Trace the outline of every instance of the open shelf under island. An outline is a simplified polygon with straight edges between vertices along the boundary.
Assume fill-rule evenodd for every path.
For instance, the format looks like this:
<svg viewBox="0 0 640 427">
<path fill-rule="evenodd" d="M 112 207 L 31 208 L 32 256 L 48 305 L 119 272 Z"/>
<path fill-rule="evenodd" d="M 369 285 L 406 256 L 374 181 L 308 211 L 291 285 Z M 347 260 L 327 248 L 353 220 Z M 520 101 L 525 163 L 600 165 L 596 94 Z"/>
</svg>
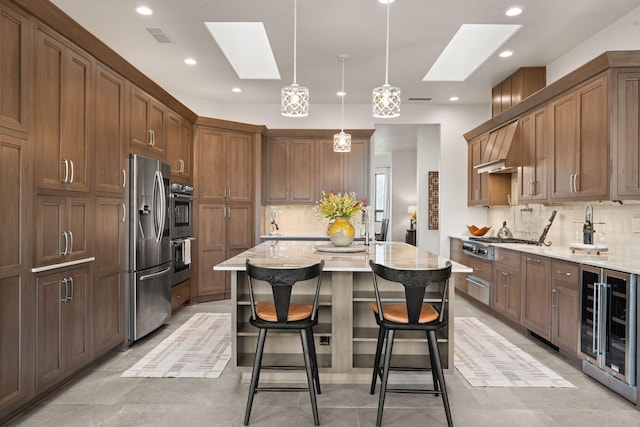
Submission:
<svg viewBox="0 0 640 427">
<path fill-rule="evenodd" d="M 444 267 L 447 259 L 419 249 L 409 244 L 396 242 L 373 242 L 363 252 L 345 253 L 329 253 L 316 251 L 313 247 L 327 243 L 320 241 L 268 241 L 212 267 L 216 270 L 229 271 L 231 275 L 232 319 L 232 361 L 238 368 L 245 368 L 242 375 L 245 380 L 250 378 L 258 331 L 248 323 L 250 308 L 246 271 L 246 260 L 265 267 L 290 267 L 310 265 L 325 260 L 319 311 L 319 324 L 314 330 L 321 381 L 328 383 L 368 383 L 371 379 L 377 336 L 377 326 L 369 304 L 375 300 L 369 260 L 398 269 L 432 269 Z M 270 332 L 265 348 L 263 364 L 303 364 L 298 333 L 282 332 Z M 424 334 L 407 332 L 395 337 L 393 366 L 426 366 L 428 359 Z M 438 338 L 443 366 L 447 371 L 453 364 L 453 338 L 454 290 L 452 277 L 449 288 L 448 327 L 438 333 Z M 263 371 L 260 378 L 274 382 L 305 382 L 304 371 Z M 472 269 L 452 261 L 452 274 L 469 273 Z M 314 290 L 312 283 L 300 285 L 302 291 L 312 297 Z M 270 299 L 268 285 L 263 283 L 264 287 L 253 291 Z M 435 301 L 428 291 L 424 301 Z M 391 292 L 384 296 L 396 298 Z M 386 289 L 383 283 L 380 290 Z"/>
</svg>

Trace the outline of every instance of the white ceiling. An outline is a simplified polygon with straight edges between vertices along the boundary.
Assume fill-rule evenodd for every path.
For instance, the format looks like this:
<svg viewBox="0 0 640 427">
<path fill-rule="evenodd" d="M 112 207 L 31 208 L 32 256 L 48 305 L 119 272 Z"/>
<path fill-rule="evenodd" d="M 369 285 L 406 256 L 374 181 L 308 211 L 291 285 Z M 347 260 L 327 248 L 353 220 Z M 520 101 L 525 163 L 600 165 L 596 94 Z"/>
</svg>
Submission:
<svg viewBox="0 0 640 427">
<path fill-rule="evenodd" d="M 51 0 L 60 8 L 178 99 L 205 98 L 217 103 L 243 103 L 280 104 L 280 87 L 293 83 L 293 0 Z M 547 64 L 638 5 L 640 0 L 396 0 L 390 8 L 390 52 L 389 83 L 401 88 L 403 103 L 420 102 L 447 103 L 450 96 L 458 95 L 461 103 L 489 103 L 491 87 L 521 66 L 534 66 Z M 337 57 L 343 53 L 351 56 L 345 67 L 346 103 L 371 103 L 371 89 L 384 84 L 386 7 L 375 0 L 298 0 L 298 51 L 297 82 L 310 89 L 310 104 L 340 103 L 336 93 L 340 86 L 340 63 Z M 464 82 L 422 82 L 423 77 L 461 25 L 466 24 L 520 24 L 524 26 L 503 45 L 516 53 L 505 60 L 493 55 Z M 263 22 L 281 75 L 282 80 L 239 80 L 205 26 L 205 21 L 230 21 Z M 162 28 L 175 43 L 159 44 L 145 29 L 150 27 Z M 503 14 L 512 5 L 523 6 L 524 14 L 510 19 Z M 139 16 L 134 9 L 143 3 L 155 10 L 152 16 Z M 182 61 L 187 57 L 194 57 L 199 63 L 195 66 L 186 66 Z M 432 101 L 409 101 L 409 97 L 432 98 Z M 242 94 L 231 93 L 231 87 L 242 87 Z"/>
</svg>

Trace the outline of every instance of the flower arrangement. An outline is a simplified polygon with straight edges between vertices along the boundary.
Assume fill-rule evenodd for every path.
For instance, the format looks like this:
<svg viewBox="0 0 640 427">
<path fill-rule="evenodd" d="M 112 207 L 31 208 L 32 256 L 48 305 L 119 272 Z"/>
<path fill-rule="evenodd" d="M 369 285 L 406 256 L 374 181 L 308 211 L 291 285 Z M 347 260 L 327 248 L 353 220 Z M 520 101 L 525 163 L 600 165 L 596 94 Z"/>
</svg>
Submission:
<svg viewBox="0 0 640 427">
<path fill-rule="evenodd" d="M 331 220 L 333 220 L 338 217 L 349 218 L 353 217 L 361 213 L 366 203 L 366 199 L 358 200 L 355 193 L 336 193 L 332 191 L 328 194 L 323 191 L 322 193 L 322 197 L 316 206 L 315 209 L 318 214 Z"/>
</svg>

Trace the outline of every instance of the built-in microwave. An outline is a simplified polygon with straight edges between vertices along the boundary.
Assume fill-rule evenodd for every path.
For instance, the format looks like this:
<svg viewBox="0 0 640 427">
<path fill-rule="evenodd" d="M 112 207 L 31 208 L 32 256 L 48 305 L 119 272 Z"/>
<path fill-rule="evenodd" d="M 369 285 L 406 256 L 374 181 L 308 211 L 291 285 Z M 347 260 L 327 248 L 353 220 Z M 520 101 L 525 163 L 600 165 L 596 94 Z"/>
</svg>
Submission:
<svg viewBox="0 0 640 427">
<path fill-rule="evenodd" d="M 172 239 L 184 238 L 192 236 L 192 201 L 194 200 L 193 191 L 193 187 L 189 185 L 173 182 L 171 186 L 170 202 L 171 206 L 171 227 L 170 234 Z"/>
</svg>

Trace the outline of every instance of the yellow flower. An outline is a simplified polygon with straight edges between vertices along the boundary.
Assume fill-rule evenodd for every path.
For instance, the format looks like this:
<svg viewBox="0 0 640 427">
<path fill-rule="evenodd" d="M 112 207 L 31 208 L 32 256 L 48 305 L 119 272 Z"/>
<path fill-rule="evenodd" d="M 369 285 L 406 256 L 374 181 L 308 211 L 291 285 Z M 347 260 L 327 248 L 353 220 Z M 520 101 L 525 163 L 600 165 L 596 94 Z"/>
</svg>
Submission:
<svg viewBox="0 0 640 427">
<path fill-rule="evenodd" d="M 328 218 L 332 220 L 338 217 L 350 218 L 361 213 L 366 201 L 365 199 L 358 200 L 355 193 L 336 193 L 332 191 L 328 194 L 323 191 L 321 200 L 318 203 L 315 208 L 316 212 L 321 216 Z"/>
</svg>

